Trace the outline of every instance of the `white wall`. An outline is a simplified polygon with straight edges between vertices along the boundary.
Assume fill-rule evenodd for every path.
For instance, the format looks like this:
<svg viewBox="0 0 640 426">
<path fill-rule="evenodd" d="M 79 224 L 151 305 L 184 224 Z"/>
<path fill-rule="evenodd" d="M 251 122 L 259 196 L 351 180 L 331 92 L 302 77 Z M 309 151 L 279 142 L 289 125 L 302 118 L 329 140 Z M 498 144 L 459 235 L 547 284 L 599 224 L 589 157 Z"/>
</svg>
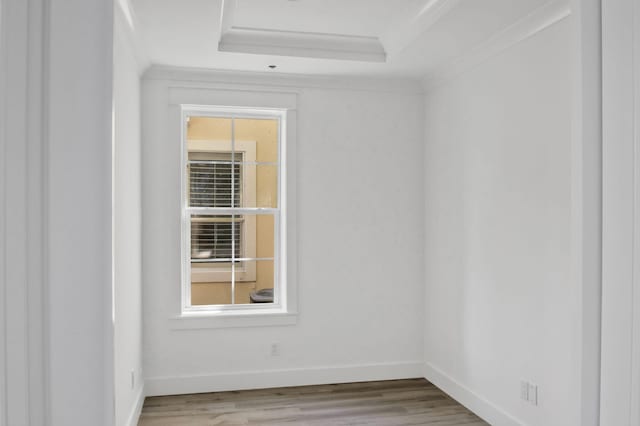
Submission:
<svg viewBox="0 0 640 426">
<path fill-rule="evenodd" d="M 578 368 L 574 325 L 577 300 L 571 280 L 571 108 L 570 23 L 566 18 L 502 52 L 455 79 L 427 94 L 426 117 L 426 166 L 425 340 L 426 376 L 474 408 L 494 424 L 565 425 L 574 424 L 573 379 Z M 539 403 L 537 407 L 520 400 L 520 379 L 529 380 L 539 386 Z"/>
<path fill-rule="evenodd" d="M 101 0 L 71 0 L 47 2 L 46 34 L 41 35 L 47 46 L 45 113 L 46 162 L 43 168 L 46 197 L 44 224 L 46 231 L 46 303 L 48 395 L 48 426 L 113 425 L 113 352 L 111 235 L 112 231 L 111 185 L 112 123 L 113 3 Z"/>
<path fill-rule="evenodd" d="M 275 386 L 420 376 L 422 362 L 423 236 L 422 169 L 423 101 L 413 88 L 407 93 L 321 88 L 277 87 L 257 76 L 251 84 L 231 84 L 215 74 L 199 73 L 200 81 L 174 82 L 175 86 L 239 90 L 265 94 L 264 100 L 274 96 L 269 92 L 297 93 L 297 240 L 299 317 L 297 324 L 289 326 L 183 330 L 173 329 L 171 320 L 180 292 L 180 142 L 167 131 L 168 83 L 147 78 L 143 83 L 143 206 L 144 370 L 149 394 Z M 269 357 L 271 342 L 281 344 L 281 356 Z M 378 82 L 377 87 L 387 88 L 386 82 Z"/>
<path fill-rule="evenodd" d="M 142 341 L 141 210 L 141 171 L 140 84 L 139 67 L 128 24 L 120 12 L 116 9 L 114 48 L 114 176 L 113 184 L 114 198 L 113 211 L 114 279 L 114 303 L 115 321 L 114 334 L 115 360 L 115 410 L 116 426 L 135 425 L 143 398 L 142 361 Z"/>
<path fill-rule="evenodd" d="M 603 202 L 602 345 L 601 408 L 600 425 L 634 426 L 640 424 L 640 254 L 637 250 L 640 246 L 640 6 L 636 0 L 614 0 L 605 2 L 602 9 L 603 23 Z"/>
</svg>

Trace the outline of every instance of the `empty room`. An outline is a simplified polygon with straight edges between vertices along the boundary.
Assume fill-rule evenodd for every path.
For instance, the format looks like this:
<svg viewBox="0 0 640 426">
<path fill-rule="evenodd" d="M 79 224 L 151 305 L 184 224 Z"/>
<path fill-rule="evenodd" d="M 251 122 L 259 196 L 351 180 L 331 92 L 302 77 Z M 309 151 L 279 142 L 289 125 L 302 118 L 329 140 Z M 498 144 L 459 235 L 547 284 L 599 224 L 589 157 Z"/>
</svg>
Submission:
<svg viewBox="0 0 640 426">
<path fill-rule="evenodd" d="M 640 2 L 631 0 L 0 0 L 0 426 L 425 425 L 640 426 L 640 119 Z"/>
</svg>

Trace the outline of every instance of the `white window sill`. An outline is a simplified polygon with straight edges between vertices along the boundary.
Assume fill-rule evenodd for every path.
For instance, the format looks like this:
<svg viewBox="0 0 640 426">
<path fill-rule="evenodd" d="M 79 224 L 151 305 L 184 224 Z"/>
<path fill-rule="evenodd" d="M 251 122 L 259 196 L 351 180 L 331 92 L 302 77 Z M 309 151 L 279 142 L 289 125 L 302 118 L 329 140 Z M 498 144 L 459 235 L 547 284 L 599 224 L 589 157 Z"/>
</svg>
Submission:
<svg viewBox="0 0 640 426">
<path fill-rule="evenodd" d="M 170 329 L 176 330 L 212 329 L 219 328 L 250 327 L 279 326 L 296 325 L 298 314 L 290 312 L 262 310 L 253 312 L 241 311 L 215 312 L 200 311 L 186 312 L 169 319 Z"/>
</svg>

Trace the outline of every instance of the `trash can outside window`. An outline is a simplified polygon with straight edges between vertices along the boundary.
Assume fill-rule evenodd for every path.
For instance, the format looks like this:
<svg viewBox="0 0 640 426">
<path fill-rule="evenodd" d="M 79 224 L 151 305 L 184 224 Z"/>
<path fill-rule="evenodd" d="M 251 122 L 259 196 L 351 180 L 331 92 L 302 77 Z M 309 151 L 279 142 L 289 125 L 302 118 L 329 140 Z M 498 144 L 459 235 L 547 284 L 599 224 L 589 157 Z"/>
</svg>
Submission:
<svg viewBox="0 0 640 426">
<path fill-rule="evenodd" d="M 269 288 L 267 289 L 263 289 L 255 291 L 250 294 L 250 299 L 251 303 L 273 303 L 273 288 Z"/>
</svg>

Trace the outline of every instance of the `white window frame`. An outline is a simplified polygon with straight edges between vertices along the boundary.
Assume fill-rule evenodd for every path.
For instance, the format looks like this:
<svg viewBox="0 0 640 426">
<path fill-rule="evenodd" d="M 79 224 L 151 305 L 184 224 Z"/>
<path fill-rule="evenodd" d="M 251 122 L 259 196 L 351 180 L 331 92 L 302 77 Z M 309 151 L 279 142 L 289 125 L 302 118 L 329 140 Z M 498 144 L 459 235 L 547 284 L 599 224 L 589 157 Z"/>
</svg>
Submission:
<svg viewBox="0 0 640 426">
<path fill-rule="evenodd" d="M 240 315 L 283 314 L 287 315 L 292 314 L 290 307 L 286 277 L 286 240 L 287 236 L 286 215 L 286 157 L 287 111 L 283 109 L 263 109 L 201 105 L 190 105 L 180 104 L 181 134 L 181 216 L 182 220 L 181 233 L 181 262 L 182 266 L 181 293 L 181 317 L 196 317 L 205 315 L 238 317 Z M 244 207 L 233 211 L 250 215 L 261 214 L 273 215 L 275 224 L 274 271 L 274 302 L 269 304 L 215 305 L 191 305 L 191 283 L 190 215 L 194 208 L 188 208 L 189 194 L 186 167 L 188 160 L 187 119 L 194 116 L 203 117 L 249 119 L 273 119 L 279 122 L 277 198 L 278 204 L 276 208 L 256 207 Z M 225 209 L 220 209 L 220 214 L 226 214 Z M 256 322 L 247 325 L 261 325 Z"/>
<path fill-rule="evenodd" d="M 191 264 L 191 281 L 198 283 L 217 283 L 231 281 L 231 264 Z M 188 152 L 199 152 L 203 153 L 212 152 L 232 152 L 231 141 L 225 141 L 194 139 L 187 139 L 187 146 Z M 243 258 L 256 258 L 256 217 L 248 214 L 245 218 L 245 225 L 242 238 Z M 256 169 L 249 167 L 242 167 L 242 198 L 250 206 L 255 205 L 256 195 Z M 244 163 L 256 163 L 256 141 L 235 140 L 234 146 L 235 152 L 241 152 Z M 256 281 L 256 264 L 251 262 L 243 262 L 236 266 L 236 281 L 243 282 L 249 282 Z"/>
</svg>

